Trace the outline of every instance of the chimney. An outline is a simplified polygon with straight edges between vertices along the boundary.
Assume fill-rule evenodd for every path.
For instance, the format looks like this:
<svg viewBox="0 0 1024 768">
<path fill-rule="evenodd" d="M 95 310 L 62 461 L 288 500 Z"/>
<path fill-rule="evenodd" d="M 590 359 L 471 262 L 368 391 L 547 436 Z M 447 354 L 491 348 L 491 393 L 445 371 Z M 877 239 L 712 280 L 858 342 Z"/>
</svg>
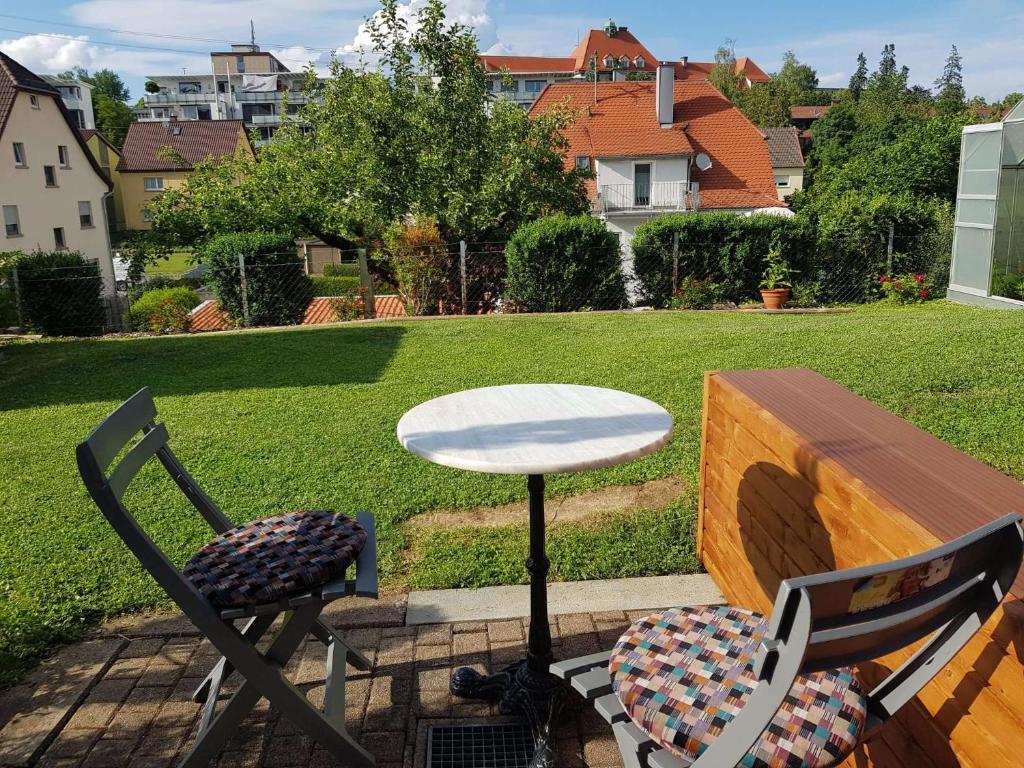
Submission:
<svg viewBox="0 0 1024 768">
<path fill-rule="evenodd" d="M 663 62 L 658 64 L 656 75 L 656 112 L 658 121 L 662 128 L 671 127 L 673 123 L 674 101 L 674 77 L 675 65 L 670 62 Z"/>
<path fill-rule="evenodd" d="M 684 55 L 682 56 L 681 57 L 681 62 L 683 66 L 686 66 L 688 62 L 688 56 Z"/>
</svg>

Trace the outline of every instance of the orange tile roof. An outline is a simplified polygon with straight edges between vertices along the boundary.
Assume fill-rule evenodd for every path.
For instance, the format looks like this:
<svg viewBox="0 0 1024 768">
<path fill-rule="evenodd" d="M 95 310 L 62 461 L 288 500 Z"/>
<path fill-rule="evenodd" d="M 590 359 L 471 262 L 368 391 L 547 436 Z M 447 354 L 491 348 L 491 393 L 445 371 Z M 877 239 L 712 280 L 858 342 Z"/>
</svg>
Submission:
<svg viewBox="0 0 1024 768">
<path fill-rule="evenodd" d="M 233 319 L 221 309 L 219 303 L 214 300 L 207 300 L 191 311 L 190 331 L 194 333 L 202 332 L 228 330 L 236 327 Z M 337 322 L 338 318 L 332 303 L 332 297 L 315 297 L 306 309 L 301 325 L 316 325 Z M 399 297 L 386 295 L 375 297 L 376 314 L 378 319 L 406 317 L 405 309 Z"/>
<path fill-rule="evenodd" d="M 530 115 L 540 114 L 553 107 L 564 105 L 577 115 L 576 121 L 564 133 L 570 144 L 565 159 L 567 167 L 574 165 L 576 155 L 598 158 L 709 154 L 714 164 L 708 171 L 692 170 L 692 180 L 699 183 L 702 208 L 751 208 L 779 206 L 770 156 L 765 136 L 718 91 L 707 81 L 675 82 L 674 97 L 674 122 L 672 128 L 661 128 L 657 121 L 655 107 L 655 82 L 611 82 L 598 84 L 598 104 L 593 106 L 594 83 L 567 82 L 549 85 L 532 106 Z M 592 181 L 587 188 L 593 196 L 594 186 Z"/>
<path fill-rule="evenodd" d="M 592 56 L 596 53 L 598 58 L 597 63 L 598 71 L 611 71 L 604 64 L 604 56 L 611 55 L 618 59 L 626 55 L 632 62 L 638 55 L 644 59 L 642 70 L 654 70 L 658 62 L 657 57 L 641 43 L 625 28 L 620 27 L 614 37 L 609 36 L 605 30 L 591 29 L 570 55 L 575 61 L 575 71 L 586 71 L 589 67 Z"/>
<path fill-rule="evenodd" d="M 494 55 L 481 55 L 480 59 L 486 72 L 498 72 L 504 70 L 514 73 L 544 73 L 563 72 L 570 73 L 575 71 L 575 58 L 567 58 L 530 56 Z"/>
<path fill-rule="evenodd" d="M 825 115 L 832 107 L 828 105 L 800 105 L 791 107 L 791 119 L 816 119 Z"/>
<path fill-rule="evenodd" d="M 690 81 L 708 80 L 714 66 L 714 62 L 697 62 L 689 61 L 675 63 L 675 72 L 677 80 Z M 747 56 L 736 60 L 735 72 L 741 74 L 752 83 L 765 83 L 770 82 L 770 77 Z"/>
</svg>

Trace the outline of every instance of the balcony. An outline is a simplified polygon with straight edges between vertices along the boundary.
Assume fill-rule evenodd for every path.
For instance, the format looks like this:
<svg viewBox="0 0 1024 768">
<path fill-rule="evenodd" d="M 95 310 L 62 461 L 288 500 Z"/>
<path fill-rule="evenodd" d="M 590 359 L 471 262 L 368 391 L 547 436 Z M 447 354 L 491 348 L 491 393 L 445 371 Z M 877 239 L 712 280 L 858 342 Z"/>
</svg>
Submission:
<svg viewBox="0 0 1024 768">
<path fill-rule="evenodd" d="M 186 93 L 172 92 L 149 94 L 145 94 L 145 102 L 146 106 L 173 104 L 201 104 L 212 103 L 217 100 L 217 94 L 211 91 L 200 93 Z"/>
<path fill-rule="evenodd" d="M 271 115 L 251 115 L 244 118 L 245 122 L 248 124 L 259 126 L 260 125 L 277 125 L 281 123 L 284 116 L 277 114 Z"/>
<path fill-rule="evenodd" d="M 281 90 L 269 92 L 252 92 L 236 91 L 233 95 L 238 102 L 245 103 L 252 103 L 279 102 L 286 98 L 291 103 L 300 103 L 306 101 L 306 96 L 300 89 L 293 90 Z"/>
<path fill-rule="evenodd" d="M 676 211 L 696 210 L 699 203 L 698 183 L 676 182 L 655 182 L 648 184 L 627 184 L 601 185 L 595 206 L 598 211 L 603 213 L 616 212 Z"/>
</svg>

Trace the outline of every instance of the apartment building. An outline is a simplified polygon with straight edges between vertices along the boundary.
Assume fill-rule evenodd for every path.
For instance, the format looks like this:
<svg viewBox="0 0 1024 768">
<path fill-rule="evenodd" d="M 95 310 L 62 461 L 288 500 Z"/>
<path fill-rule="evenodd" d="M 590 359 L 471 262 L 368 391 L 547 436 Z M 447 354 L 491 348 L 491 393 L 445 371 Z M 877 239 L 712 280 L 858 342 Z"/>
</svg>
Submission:
<svg viewBox="0 0 1024 768">
<path fill-rule="evenodd" d="M 604 29 L 589 30 L 568 57 L 551 57 L 500 55 L 482 55 L 480 59 L 496 96 L 512 100 L 526 108 L 530 107 L 547 85 L 565 81 L 593 79 L 593 71 L 598 81 L 626 80 L 634 77 L 653 78 L 660 60 L 624 26 L 618 26 L 610 20 Z M 679 82 L 708 80 L 713 66 L 712 62 L 696 62 L 683 55 L 674 63 L 674 79 Z M 748 87 L 753 84 L 768 82 L 771 78 L 748 57 L 737 59 L 736 70 Z"/>
<path fill-rule="evenodd" d="M 80 129 L 95 129 L 96 125 L 92 100 L 92 94 L 93 86 L 80 80 L 63 78 L 43 74 L 40 78 L 57 89 L 75 126 Z"/>
<path fill-rule="evenodd" d="M 3 222 L 0 251 L 22 251 L 66 249 L 78 251 L 99 264 L 107 292 L 114 292 L 114 277 L 110 253 L 106 201 L 112 190 L 112 184 L 89 150 L 59 92 L 55 87 L 0 51 L 0 212 Z"/>
<path fill-rule="evenodd" d="M 259 137 L 258 143 L 267 142 L 289 114 L 295 113 L 304 102 L 303 86 L 306 78 L 305 72 L 292 72 L 271 53 L 261 51 L 258 44 L 234 44 L 228 52 L 210 52 L 210 72 L 202 73 L 148 76 L 148 81 L 154 84 L 156 91 L 143 96 L 144 106 L 133 109 L 140 122 L 233 120 L 241 120 L 247 131 L 257 130 Z"/>
</svg>

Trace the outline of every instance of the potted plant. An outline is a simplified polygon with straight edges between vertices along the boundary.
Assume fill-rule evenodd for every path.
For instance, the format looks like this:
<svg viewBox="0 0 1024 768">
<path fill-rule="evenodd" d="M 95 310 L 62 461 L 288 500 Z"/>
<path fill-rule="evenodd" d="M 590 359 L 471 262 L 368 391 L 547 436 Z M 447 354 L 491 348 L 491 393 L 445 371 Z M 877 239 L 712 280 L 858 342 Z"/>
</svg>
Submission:
<svg viewBox="0 0 1024 768">
<path fill-rule="evenodd" d="M 781 249 L 772 247 L 765 258 L 766 268 L 763 274 L 760 289 L 762 300 L 766 309 L 781 309 L 790 298 L 792 285 L 791 280 L 792 271 L 782 256 Z"/>
</svg>

